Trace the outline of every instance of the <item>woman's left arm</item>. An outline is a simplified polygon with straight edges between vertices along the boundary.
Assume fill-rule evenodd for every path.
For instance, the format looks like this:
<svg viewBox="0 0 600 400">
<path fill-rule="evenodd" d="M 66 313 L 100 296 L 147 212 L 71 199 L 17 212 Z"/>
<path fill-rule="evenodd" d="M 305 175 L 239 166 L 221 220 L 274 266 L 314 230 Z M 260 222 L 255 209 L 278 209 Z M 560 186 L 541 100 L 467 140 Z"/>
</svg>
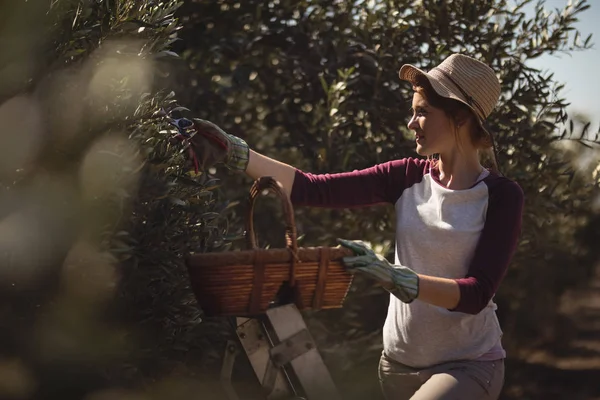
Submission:
<svg viewBox="0 0 600 400">
<path fill-rule="evenodd" d="M 459 285 L 456 280 L 425 275 L 418 274 L 419 284 L 418 294 L 417 298 L 422 301 L 433 305 L 453 310 L 459 303 L 461 296 Z"/>
<path fill-rule="evenodd" d="M 503 180 L 495 186 L 490 187 L 490 198 L 485 223 L 466 277 L 459 279 L 450 279 L 419 275 L 419 286 L 417 298 L 422 301 L 454 311 L 472 314 L 476 314 L 485 308 L 496 292 L 506 272 L 516 250 L 520 234 L 524 199 L 523 191 L 515 182 Z"/>
<path fill-rule="evenodd" d="M 352 249 L 355 255 L 343 259 L 345 266 L 351 271 L 362 273 L 378 281 L 387 290 L 402 301 L 409 303 L 415 299 L 453 311 L 471 314 L 477 314 L 486 307 L 498 288 L 505 275 L 518 243 L 521 227 L 523 204 L 523 192 L 517 184 L 505 179 L 490 184 L 489 201 L 484 226 L 477 245 L 466 276 L 459 279 L 450 279 L 418 274 L 407 266 L 393 265 L 383 257 L 376 255 L 368 245 L 361 241 L 351 241 L 339 239 L 340 245 Z"/>
</svg>

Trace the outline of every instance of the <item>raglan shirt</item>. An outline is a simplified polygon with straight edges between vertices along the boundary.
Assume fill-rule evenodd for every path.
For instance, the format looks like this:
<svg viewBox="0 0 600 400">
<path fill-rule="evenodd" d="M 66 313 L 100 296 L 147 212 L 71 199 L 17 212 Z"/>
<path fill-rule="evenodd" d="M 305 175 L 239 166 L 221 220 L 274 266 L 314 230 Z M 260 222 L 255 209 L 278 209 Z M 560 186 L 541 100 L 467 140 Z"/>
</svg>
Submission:
<svg viewBox="0 0 600 400">
<path fill-rule="evenodd" d="M 416 368 L 423 368 L 450 361 L 502 358 L 505 354 L 500 343 L 502 332 L 495 312 L 497 308 L 493 298 L 515 252 L 520 232 L 523 204 L 523 192 L 516 182 L 485 169 L 474 186 L 464 190 L 451 190 L 439 183 L 439 171 L 429 160 L 407 158 L 376 165 L 366 169 L 343 173 L 315 175 L 296 170 L 290 201 L 296 206 L 305 206 L 336 208 L 354 208 L 387 203 L 395 206 L 396 214 L 395 264 L 409 267 L 417 273 L 456 280 L 460 290 L 460 300 L 455 309 L 450 310 L 423 302 L 418 299 L 408 304 L 391 295 L 388 312 L 383 331 L 383 345 L 385 354 L 398 362 Z"/>
</svg>

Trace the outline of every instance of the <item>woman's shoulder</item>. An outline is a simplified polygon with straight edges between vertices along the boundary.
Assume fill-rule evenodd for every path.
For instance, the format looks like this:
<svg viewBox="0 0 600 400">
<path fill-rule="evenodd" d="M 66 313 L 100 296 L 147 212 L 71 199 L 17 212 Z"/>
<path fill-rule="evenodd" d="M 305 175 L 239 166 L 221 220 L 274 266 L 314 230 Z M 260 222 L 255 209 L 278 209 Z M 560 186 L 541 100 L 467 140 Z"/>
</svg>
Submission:
<svg viewBox="0 0 600 400">
<path fill-rule="evenodd" d="M 422 181 L 426 174 L 430 173 L 431 167 L 431 161 L 427 159 L 408 157 L 396 159 L 378 165 L 382 172 L 387 173 L 392 179 L 395 184 L 402 182 L 404 187 L 407 188 Z"/>
<path fill-rule="evenodd" d="M 428 159 L 417 158 L 411 157 L 401 158 L 392 160 L 380 165 L 386 165 L 392 168 L 399 168 L 408 171 L 420 171 L 424 173 L 428 172 L 432 164 L 432 161 Z"/>
<path fill-rule="evenodd" d="M 523 190 L 516 180 L 510 178 L 490 170 L 490 173 L 484 181 L 488 187 L 489 192 L 491 196 L 507 200 L 512 200 L 518 202 L 522 202 L 524 198 L 524 194 Z"/>
</svg>

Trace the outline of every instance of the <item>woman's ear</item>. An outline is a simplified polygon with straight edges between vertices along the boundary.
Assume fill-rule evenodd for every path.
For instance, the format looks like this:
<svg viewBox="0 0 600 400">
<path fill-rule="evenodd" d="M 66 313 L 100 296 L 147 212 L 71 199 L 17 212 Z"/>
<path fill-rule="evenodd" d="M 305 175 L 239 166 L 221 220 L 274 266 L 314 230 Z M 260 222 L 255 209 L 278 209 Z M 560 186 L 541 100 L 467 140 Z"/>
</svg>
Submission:
<svg viewBox="0 0 600 400">
<path fill-rule="evenodd" d="M 471 112 L 464 109 L 459 109 L 455 117 L 455 122 L 456 126 L 460 128 L 462 126 L 471 122 L 474 122 L 474 116 Z"/>
</svg>

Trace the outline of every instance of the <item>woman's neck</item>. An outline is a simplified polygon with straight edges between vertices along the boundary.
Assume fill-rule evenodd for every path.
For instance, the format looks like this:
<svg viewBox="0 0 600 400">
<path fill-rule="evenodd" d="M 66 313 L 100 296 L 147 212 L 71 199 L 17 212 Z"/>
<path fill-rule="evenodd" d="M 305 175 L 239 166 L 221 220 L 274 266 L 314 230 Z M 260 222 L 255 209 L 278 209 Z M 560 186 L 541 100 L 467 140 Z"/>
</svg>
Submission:
<svg viewBox="0 0 600 400">
<path fill-rule="evenodd" d="M 467 189 L 473 186 L 484 169 L 480 164 L 477 152 L 466 152 L 450 155 L 440 155 L 438 166 L 440 183 L 450 189 L 458 190 Z"/>
</svg>

